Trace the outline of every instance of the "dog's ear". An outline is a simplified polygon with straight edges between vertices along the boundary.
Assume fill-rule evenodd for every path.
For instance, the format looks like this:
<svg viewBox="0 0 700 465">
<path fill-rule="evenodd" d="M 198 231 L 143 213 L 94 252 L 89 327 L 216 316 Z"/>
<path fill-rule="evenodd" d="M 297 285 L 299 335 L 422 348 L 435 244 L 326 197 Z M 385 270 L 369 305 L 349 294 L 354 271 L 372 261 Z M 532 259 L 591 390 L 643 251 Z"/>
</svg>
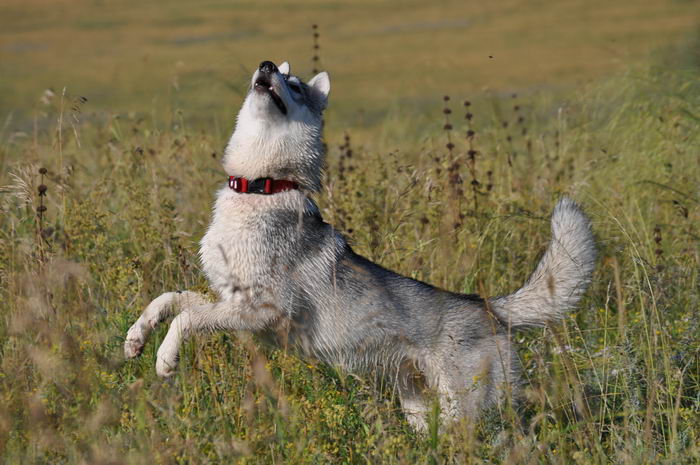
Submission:
<svg viewBox="0 0 700 465">
<path fill-rule="evenodd" d="M 328 73 L 324 71 L 325 72 L 321 72 L 308 81 L 307 85 L 314 90 L 317 95 L 320 99 L 322 104 L 322 108 L 325 109 L 327 105 L 328 97 L 330 90 L 330 79 Z"/>
<path fill-rule="evenodd" d="M 290 67 L 289 63 L 285 61 L 277 67 L 280 73 L 285 75 L 289 75 L 290 71 Z"/>
</svg>

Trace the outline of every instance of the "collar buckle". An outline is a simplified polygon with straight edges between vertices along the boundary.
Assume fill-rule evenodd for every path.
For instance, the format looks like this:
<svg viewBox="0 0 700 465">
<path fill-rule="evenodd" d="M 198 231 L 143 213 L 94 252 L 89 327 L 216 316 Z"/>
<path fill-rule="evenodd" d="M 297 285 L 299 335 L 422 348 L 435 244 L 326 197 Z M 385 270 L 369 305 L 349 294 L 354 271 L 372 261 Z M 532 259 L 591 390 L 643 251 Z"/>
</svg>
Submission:
<svg viewBox="0 0 700 465">
<path fill-rule="evenodd" d="M 230 176 L 228 184 L 231 189 L 237 192 L 248 193 L 248 179 L 241 177 Z"/>
</svg>

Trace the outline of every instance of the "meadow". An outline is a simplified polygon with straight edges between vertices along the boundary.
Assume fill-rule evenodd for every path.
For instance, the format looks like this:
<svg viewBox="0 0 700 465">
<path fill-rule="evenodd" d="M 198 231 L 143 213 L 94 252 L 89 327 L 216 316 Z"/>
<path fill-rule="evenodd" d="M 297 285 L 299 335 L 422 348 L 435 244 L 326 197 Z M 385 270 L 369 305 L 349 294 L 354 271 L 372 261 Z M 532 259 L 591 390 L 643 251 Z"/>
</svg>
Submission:
<svg viewBox="0 0 700 465">
<path fill-rule="evenodd" d="M 10 464 L 93 464 L 320 463 L 691 464 L 700 462 L 700 68 L 697 5 L 693 2 L 505 2 L 493 5 L 450 2 L 269 3 L 202 2 L 195 14 L 188 2 L 175 1 L 167 9 L 141 2 L 9 1 L 0 6 L 0 117 L 0 397 L 0 462 Z M 332 88 L 326 135 L 328 151 L 324 190 L 317 198 L 326 221 L 343 231 L 356 251 L 388 268 L 449 290 L 491 296 L 514 291 L 530 275 L 549 238 L 548 215 L 559 197 L 567 193 L 581 203 L 592 220 L 600 255 L 592 284 L 580 306 L 562 325 L 516 334 L 527 383 L 522 400 L 442 431 L 436 406 L 427 436 L 416 435 L 404 420 L 392 387 L 268 347 L 247 334 L 200 335 L 185 344 L 175 379 L 163 381 L 155 375 L 155 353 L 166 327 L 153 334 L 140 359 L 125 362 L 122 349 L 125 332 L 149 301 L 167 290 L 188 289 L 208 292 L 197 257 L 198 243 L 209 221 L 213 193 L 225 182 L 220 157 L 254 65 L 266 58 L 291 60 L 293 70 L 309 78 L 313 65 L 331 71 Z M 320 52 L 313 52 L 312 23 L 318 23 Z"/>
</svg>

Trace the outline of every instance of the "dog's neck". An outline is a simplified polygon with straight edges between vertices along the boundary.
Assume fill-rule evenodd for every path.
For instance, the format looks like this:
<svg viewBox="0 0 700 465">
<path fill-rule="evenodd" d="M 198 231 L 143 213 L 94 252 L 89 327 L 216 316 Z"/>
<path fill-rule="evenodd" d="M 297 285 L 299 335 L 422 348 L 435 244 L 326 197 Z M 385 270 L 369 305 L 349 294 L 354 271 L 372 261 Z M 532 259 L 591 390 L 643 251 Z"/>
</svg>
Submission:
<svg viewBox="0 0 700 465">
<path fill-rule="evenodd" d="M 239 117 L 236 128 L 228 143 L 224 153 L 223 166 L 229 176 L 239 176 L 251 179 L 268 177 L 279 179 L 286 179 L 296 182 L 304 189 L 312 191 L 320 191 L 320 173 L 323 156 L 323 150 L 319 130 L 312 126 L 299 122 L 287 122 L 283 124 L 273 121 L 258 120 L 252 121 Z"/>
</svg>

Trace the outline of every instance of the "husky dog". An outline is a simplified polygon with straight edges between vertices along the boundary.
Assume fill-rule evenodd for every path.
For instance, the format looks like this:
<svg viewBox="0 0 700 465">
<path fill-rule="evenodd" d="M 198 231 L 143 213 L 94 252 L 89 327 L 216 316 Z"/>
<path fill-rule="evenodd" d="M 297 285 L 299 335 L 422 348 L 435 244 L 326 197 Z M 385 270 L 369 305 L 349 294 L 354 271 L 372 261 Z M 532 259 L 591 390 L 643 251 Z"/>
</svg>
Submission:
<svg viewBox="0 0 700 465">
<path fill-rule="evenodd" d="M 552 212 L 552 240 L 531 277 L 520 290 L 510 295 L 488 299 L 449 292 L 394 273 L 354 253 L 341 234 L 325 223 L 310 195 L 319 191 L 324 150 L 321 139 L 323 111 L 327 106 L 330 83 L 328 73 L 321 72 L 306 83 L 291 74 L 287 62 L 278 67 L 266 60 L 256 70 L 222 161 L 230 183 L 218 191 L 211 223 L 201 242 L 200 256 L 204 271 L 218 299 L 215 303 L 192 291 L 167 292 L 151 302 L 126 335 L 125 357 L 138 357 L 150 332 L 167 317 L 176 315 L 157 353 L 156 372 L 165 378 L 174 374 L 182 341 L 198 332 L 216 330 L 243 330 L 255 332 L 279 345 L 296 349 L 303 354 L 352 372 L 381 373 L 395 384 L 407 420 L 418 430 L 425 430 L 430 392 L 437 392 L 444 420 L 478 415 L 481 410 L 495 404 L 519 384 L 519 365 L 509 337 L 511 330 L 539 326 L 558 319 L 575 306 L 589 282 L 594 265 L 595 249 L 588 219 L 573 201 L 564 197 Z"/>
</svg>

